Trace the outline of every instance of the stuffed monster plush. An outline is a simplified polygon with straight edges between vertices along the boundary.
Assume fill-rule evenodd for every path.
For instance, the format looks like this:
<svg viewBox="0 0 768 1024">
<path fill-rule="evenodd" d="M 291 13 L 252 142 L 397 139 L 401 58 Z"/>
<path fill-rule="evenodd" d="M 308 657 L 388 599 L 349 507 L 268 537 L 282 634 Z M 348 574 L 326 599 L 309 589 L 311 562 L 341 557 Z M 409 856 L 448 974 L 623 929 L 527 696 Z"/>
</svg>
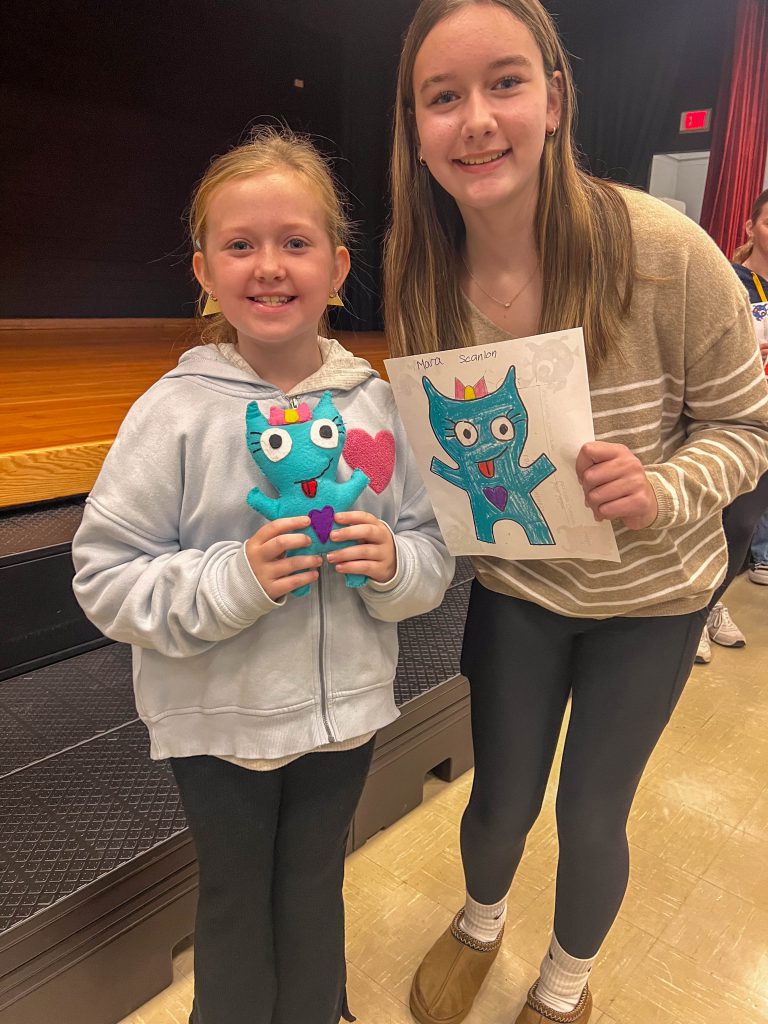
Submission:
<svg viewBox="0 0 768 1024">
<path fill-rule="evenodd" d="M 330 392 L 326 391 L 312 412 L 304 402 L 296 408 L 271 408 L 268 420 L 263 416 L 255 402 L 249 402 L 246 414 L 246 437 L 249 450 L 258 467 L 279 494 L 277 498 L 270 497 L 255 487 L 248 493 L 247 502 L 254 510 L 270 520 L 294 516 L 309 516 L 312 524 L 304 531 L 312 540 L 311 545 L 287 554 L 316 554 L 346 547 L 349 543 L 332 542 L 329 538 L 336 512 L 349 510 L 369 483 L 369 477 L 357 467 L 348 481 L 336 482 L 336 475 L 346 436 L 346 429 L 341 415 L 333 404 Z M 345 574 L 347 587 L 361 587 L 368 581 L 365 575 Z M 311 588 L 307 585 L 293 591 L 294 596 L 304 596 Z"/>
</svg>

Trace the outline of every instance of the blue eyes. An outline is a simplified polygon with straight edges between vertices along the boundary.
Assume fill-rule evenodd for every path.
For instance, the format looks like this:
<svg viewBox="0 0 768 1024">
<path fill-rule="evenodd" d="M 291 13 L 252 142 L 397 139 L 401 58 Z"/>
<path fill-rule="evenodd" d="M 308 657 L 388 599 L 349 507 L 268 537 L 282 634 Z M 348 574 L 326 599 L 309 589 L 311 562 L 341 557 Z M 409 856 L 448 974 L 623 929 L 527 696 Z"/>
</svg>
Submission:
<svg viewBox="0 0 768 1024">
<path fill-rule="evenodd" d="M 294 237 L 289 239 L 285 244 L 287 249 L 298 252 L 307 248 L 307 244 L 303 239 Z M 236 252 L 248 252 L 252 247 L 250 243 L 244 240 L 236 240 L 228 244 L 229 249 Z"/>
<path fill-rule="evenodd" d="M 505 76 L 492 85 L 492 90 L 502 92 L 511 90 L 521 83 L 521 79 L 513 76 Z M 430 106 L 443 105 L 449 104 L 458 99 L 458 94 L 450 90 L 445 90 L 441 92 L 430 101 Z"/>
</svg>

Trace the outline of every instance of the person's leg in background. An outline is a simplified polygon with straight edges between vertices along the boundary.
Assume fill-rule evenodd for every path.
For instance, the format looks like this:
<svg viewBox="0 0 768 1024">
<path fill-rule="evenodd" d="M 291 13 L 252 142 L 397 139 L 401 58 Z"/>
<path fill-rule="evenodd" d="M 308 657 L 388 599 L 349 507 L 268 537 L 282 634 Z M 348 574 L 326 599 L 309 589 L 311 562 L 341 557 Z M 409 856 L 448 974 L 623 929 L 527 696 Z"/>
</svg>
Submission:
<svg viewBox="0 0 768 1024">
<path fill-rule="evenodd" d="M 756 584 L 768 585 L 768 501 L 765 509 L 755 528 L 751 545 L 751 555 L 752 565 L 748 574 L 750 580 Z"/>
<path fill-rule="evenodd" d="M 754 490 L 741 495 L 722 511 L 723 527 L 728 547 L 728 563 L 725 577 L 709 602 L 710 615 L 700 637 L 695 662 L 699 664 L 708 663 L 711 659 L 710 641 L 729 647 L 743 647 L 746 641 L 743 635 L 731 618 L 727 608 L 721 600 L 728 587 L 743 569 L 747 560 L 756 527 L 768 506 L 768 473 L 762 476 Z M 765 555 L 768 559 L 768 538 L 767 534 Z M 768 566 L 764 572 L 768 584 Z M 751 570 L 749 579 L 754 578 Z"/>
</svg>

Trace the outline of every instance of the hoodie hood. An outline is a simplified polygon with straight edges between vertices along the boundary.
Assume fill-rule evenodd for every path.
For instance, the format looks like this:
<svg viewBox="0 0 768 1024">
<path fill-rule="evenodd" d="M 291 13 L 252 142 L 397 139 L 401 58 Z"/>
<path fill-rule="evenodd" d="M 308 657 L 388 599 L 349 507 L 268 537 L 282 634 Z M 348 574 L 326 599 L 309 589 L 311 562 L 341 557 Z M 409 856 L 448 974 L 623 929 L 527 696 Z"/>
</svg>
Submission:
<svg viewBox="0 0 768 1024">
<path fill-rule="evenodd" d="M 202 378 L 218 389 L 234 393 L 252 394 L 254 385 L 259 385 L 270 393 L 276 393 L 279 389 L 263 379 L 240 358 L 235 363 L 215 345 L 209 344 L 195 347 L 182 354 L 176 367 L 164 375 L 163 379 L 186 377 Z M 336 340 L 318 336 L 318 343 L 323 360 L 322 367 L 288 391 L 286 397 L 291 397 L 328 389 L 347 391 L 379 375 L 366 360 L 356 356 L 347 350 Z"/>
</svg>

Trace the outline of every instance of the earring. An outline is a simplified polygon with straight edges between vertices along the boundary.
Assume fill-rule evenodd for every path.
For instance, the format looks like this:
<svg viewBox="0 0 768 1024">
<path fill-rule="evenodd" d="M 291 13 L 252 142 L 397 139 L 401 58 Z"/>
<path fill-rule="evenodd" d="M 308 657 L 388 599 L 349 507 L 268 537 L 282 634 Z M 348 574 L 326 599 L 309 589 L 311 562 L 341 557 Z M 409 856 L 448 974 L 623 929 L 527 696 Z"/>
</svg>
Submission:
<svg viewBox="0 0 768 1024">
<path fill-rule="evenodd" d="M 209 292 L 202 314 L 203 317 L 211 316 L 222 312 L 217 300 L 213 294 Z"/>
<path fill-rule="evenodd" d="M 420 152 L 418 155 L 418 161 L 421 166 L 426 166 L 426 162 Z"/>
<path fill-rule="evenodd" d="M 335 289 L 330 293 L 327 305 L 329 306 L 345 308 L 343 302 L 336 289 Z"/>
<path fill-rule="evenodd" d="M 560 124 L 556 124 L 552 131 L 545 131 L 546 136 L 549 138 L 553 138 L 556 134 L 558 130 Z"/>
</svg>

